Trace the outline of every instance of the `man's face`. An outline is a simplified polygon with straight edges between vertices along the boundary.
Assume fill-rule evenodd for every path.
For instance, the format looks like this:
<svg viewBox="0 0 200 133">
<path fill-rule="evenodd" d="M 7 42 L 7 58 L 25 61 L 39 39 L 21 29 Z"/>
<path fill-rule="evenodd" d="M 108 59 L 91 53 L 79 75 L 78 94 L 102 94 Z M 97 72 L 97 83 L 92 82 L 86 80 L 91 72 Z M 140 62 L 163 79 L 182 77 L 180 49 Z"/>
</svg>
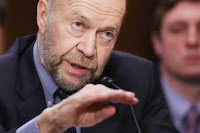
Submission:
<svg viewBox="0 0 200 133">
<path fill-rule="evenodd" d="M 43 61 L 43 63 L 54 79 L 59 86 L 66 90 L 77 90 L 84 86 L 87 83 L 92 81 L 100 76 L 109 57 L 116 41 L 118 35 L 125 11 L 125 0 L 58 0 L 54 8 L 56 9 L 47 15 L 48 20 L 44 29 L 44 33 L 40 33 L 39 50 L 41 54 L 40 55 Z"/>
<path fill-rule="evenodd" d="M 189 78 L 189 79 L 193 78 L 200 77 L 200 2 L 179 2 L 175 7 L 168 12 L 167 12 L 162 21 L 160 37 L 154 38 L 154 47 L 156 52 L 160 57 L 161 59 L 162 69 L 169 74 L 171 74 L 179 77 L 185 79 Z"/>
</svg>

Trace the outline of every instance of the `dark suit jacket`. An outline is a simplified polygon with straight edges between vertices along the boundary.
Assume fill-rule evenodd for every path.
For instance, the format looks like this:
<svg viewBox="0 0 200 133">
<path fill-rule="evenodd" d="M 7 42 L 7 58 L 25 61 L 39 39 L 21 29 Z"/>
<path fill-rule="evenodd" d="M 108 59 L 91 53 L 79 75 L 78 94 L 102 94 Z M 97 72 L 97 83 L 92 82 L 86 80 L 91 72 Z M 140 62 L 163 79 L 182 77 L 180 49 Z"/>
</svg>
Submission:
<svg viewBox="0 0 200 133">
<path fill-rule="evenodd" d="M 41 113 L 46 107 L 45 97 L 33 60 L 33 45 L 37 36 L 33 35 L 32 36 L 28 36 L 17 39 L 9 51 L 0 57 L 0 133 L 9 132 L 14 132 L 20 126 Z M 136 116 L 141 129 L 143 133 L 173 133 L 177 132 L 174 128 L 169 119 L 168 111 L 164 107 L 160 93 L 160 90 L 154 88 L 154 79 L 152 73 L 152 67 L 151 62 L 133 55 L 121 52 L 113 51 L 108 64 L 105 69 L 104 74 L 111 77 L 115 80 L 115 83 L 123 89 L 135 92 L 140 101 L 137 105 L 134 106 Z M 114 104 L 118 112 L 112 117 L 95 126 L 88 128 L 83 128 L 81 133 L 137 133 L 136 127 L 129 106 L 122 104 Z"/>
<path fill-rule="evenodd" d="M 164 100 L 163 100 L 165 105 L 166 105 L 167 110 L 169 110 L 169 103 L 167 103 L 167 98 L 162 86 L 161 81 L 161 76 L 162 74 L 160 68 L 161 67 L 160 64 L 161 66 L 160 62 L 154 62 L 153 65 L 154 73 L 155 79 L 154 77 L 156 84 L 155 83 L 156 87 L 157 88 L 161 90 L 161 94 Z M 170 117 L 171 120 L 172 118 L 172 112 L 169 111 Z"/>
</svg>

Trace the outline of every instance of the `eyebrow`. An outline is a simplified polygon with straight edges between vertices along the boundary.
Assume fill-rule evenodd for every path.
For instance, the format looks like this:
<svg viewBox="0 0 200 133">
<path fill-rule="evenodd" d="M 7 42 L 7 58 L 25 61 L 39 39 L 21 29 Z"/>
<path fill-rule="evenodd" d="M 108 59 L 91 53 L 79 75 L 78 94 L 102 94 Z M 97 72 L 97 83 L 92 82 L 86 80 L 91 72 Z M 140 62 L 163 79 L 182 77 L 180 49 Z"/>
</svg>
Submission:
<svg viewBox="0 0 200 133">
<path fill-rule="evenodd" d="M 84 15 L 85 14 L 79 11 L 75 11 L 72 15 L 72 17 L 73 15 L 72 20 L 75 18 L 78 18 L 83 20 L 87 22 L 89 24 L 87 25 L 92 25 L 92 21 L 87 17 Z M 100 29 L 103 30 L 107 30 L 107 29 L 115 31 L 119 31 L 120 27 L 118 24 L 115 24 L 115 25 L 102 28 Z"/>
<path fill-rule="evenodd" d="M 187 22 L 186 22 L 179 20 L 175 20 L 177 21 L 173 21 L 168 24 L 168 27 L 179 26 L 187 26 Z"/>
<path fill-rule="evenodd" d="M 74 12 L 72 15 L 74 20 L 74 18 L 77 18 L 81 19 L 89 23 L 91 23 L 90 19 L 82 14 L 83 13 L 78 12 Z"/>
</svg>

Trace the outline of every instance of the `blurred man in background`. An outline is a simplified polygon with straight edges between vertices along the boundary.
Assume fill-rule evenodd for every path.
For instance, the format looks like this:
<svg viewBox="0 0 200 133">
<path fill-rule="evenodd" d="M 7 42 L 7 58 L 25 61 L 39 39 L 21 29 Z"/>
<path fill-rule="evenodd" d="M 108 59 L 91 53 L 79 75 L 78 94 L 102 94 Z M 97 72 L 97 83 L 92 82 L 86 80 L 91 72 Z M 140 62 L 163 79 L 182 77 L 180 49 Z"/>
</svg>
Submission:
<svg viewBox="0 0 200 133">
<path fill-rule="evenodd" d="M 4 26 L 5 22 L 6 8 L 5 1 L 4 0 L 0 0 L 0 54 L 2 54 L 5 50 L 5 41 Z"/>
<path fill-rule="evenodd" d="M 161 87 L 163 91 L 167 103 L 174 123 L 177 128 L 183 133 L 200 133 L 200 68 L 200 0 L 163 0 L 158 7 L 155 14 L 153 30 L 152 35 L 153 44 L 155 52 L 160 58 L 160 79 Z"/>
</svg>

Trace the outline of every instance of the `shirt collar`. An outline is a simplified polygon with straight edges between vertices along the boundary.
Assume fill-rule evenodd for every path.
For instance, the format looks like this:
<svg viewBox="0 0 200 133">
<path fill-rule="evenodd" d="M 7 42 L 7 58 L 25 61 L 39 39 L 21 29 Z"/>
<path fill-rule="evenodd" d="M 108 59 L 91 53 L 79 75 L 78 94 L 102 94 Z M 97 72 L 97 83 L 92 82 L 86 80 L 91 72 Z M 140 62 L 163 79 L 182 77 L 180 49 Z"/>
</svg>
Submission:
<svg viewBox="0 0 200 133">
<path fill-rule="evenodd" d="M 167 80 L 167 79 L 162 76 L 161 75 L 161 80 L 160 78 L 162 88 L 164 92 L 165 97 L 170 111 L 171 113 L 174 124 L 179 130 L 179 131 L 183 131 L 184 127 L 183 127 L 184 125 L 183 120 L 185 116 L 191 107 L 193 105 L 188 101 L 172 88 Z M 194 105 L 200 113 L 200 103 L 198 103 Z"/>
<path fill-rule="evenodd" d="M 190 108 L 191 106 L 191 104 L 177 92 L 171 87 L 167 80 L 168 79 L 165 79 L 162 75 L 161 78 L 161 85 L 163 89 L 164 93 L 164 95 L 165 95 L 169 110 L 170 110 L 174 124 L 179 130 L 182 123 L 182 122 L 186 114 Z"/>
<path fill-rule="evenodd" d="M 36 41 L 34 45 L 33 52 L 34 64 L 35 62 L 36 69 L 39 76 L 39 78 L 41 82 L 45 95 L 46 101 L 48 102 L 50 102 L 48 101 L 53 102 L 53 95 L 55 91 L 56 91 L 58 87 L 50 75 L 45 68 L 41 61 L 38 51 L 38 41 Z"/>
</svg>

